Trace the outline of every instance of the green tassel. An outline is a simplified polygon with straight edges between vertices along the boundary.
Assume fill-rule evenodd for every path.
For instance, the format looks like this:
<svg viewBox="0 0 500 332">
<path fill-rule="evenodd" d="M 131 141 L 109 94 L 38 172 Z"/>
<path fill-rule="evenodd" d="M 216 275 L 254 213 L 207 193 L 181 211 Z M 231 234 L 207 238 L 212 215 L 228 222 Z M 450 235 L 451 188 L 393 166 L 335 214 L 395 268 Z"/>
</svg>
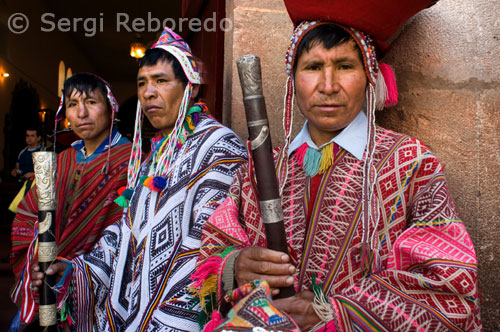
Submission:
<svg viewBox="0 0 500 332">
<path fill-rule="evenodd" d="M 321 157 L 322 156 L 321 152 L 314 150 L 316 149 L 309 148 L 306 153 L 304 157 L 304 162 L 303 167 L 305 171 L 307 176 L 312 177 L 317 174 L 320 167 Z"/>
<path fill-rule="evenodd" d="M 312 280 L 311 284 L 312 290 L 316 297 L 317 297 L 323 300 L 328 301 L 322 290 L 322 285 L 316 281 L 316 275 L 314 272 L 312 275 Z"/>
<path fill-rule="evenodd" d="M 123 196 L 120 196 L 114 200 L 115 203 L 121 207 L 124 208 L 128 207 L 129 203 L 129 200 Z"/>
<path fill-rule="evenodd" d="M 144 182 L 148 177 L 149 176 L 147 176 L 143 176 L 139 178 L 139 181 L 142 185 Z"/>
<path fill-rule="evenodd" d="M 61 322 L 63 322 L 67 320 L 67 304 L 65 303 L 62 308 L 60 312 L 60 318 Z"/>
</svg>

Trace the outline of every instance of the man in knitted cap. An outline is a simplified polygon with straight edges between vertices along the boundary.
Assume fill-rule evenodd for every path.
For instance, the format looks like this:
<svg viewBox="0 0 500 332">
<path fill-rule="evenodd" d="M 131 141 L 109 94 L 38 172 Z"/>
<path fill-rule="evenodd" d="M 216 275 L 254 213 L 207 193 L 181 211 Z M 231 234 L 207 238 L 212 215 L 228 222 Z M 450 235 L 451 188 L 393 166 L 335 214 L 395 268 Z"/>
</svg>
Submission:
<svg viewBox="0 0 500 332">
<path fill-rule="evenodd" d="M 390 35 L 384 25 L 393 32 L 409 17 L 429 5 L 431 1 L 373 1 L 354 0 L 349 2 L 324 0 L 305 3 L 297 0 L 284 1 L 296 26 L 286 58 L 288 79 L 285 109 L 286 144 L 275 152 L 289 255 L 266 249 L 266 237 L 251 169 L 242 168 L 238 172 L 227 199 L 208 221 L 203 231 L 201 252 L 194 287 L 206 312 L 212 319 L 206 331 L 248 331 L 257 326 L 270 330 L 296 330 L 289 321 L 276 313 L 276 309 L 287 312 L 302 330 L 359 331 L 481 331 L 477 282 L 477 261 L 471 240 L 458 216 L 438 159 L 417 139 L 376 126 L 374 120 L 374 110 L 395 102 L 395 85 L 390 68 L 377 62 L 375 41 L 360 29 L 373 33 L 378 50 L 384 49 L 384 42 Z M 297 293 L 292 297 L 268 302 L 257 279 L 267 281 L 273 293 L 278 293 L 280 287 L 294 286 Z M 298 136 L 288 145 L 294 96 L 300 110 L 307 120 Z M 224 308 L 228 301 L 233 304 L 252 288 L 256 289 L 236 305 L 224 323 L 219 313 L 209 313 L 216 308 Z M 376 21 L 381 12 L 393 16 Z"/>
<path fill-rule="evenodd" d="M 92 252 L 74 259 L 72 286 L 75 292 L 71 292 L 66 303 L 79 331 L 167 331 L 174 330 L 193 331 L 198 330 L 197 318 L 199 309 L 190 303 L 191 299 L 187 291 L 199 252 L 202 226 L 211 214 L 225 198 L 237 169 L 246 162 L 246 148 L 235 134 L 212 118 L 205 104 L 194 102 L 200 83 L 200 78 L 194 58 L 188 45 L 169 28 L 165 28 L 161 37 L 140 61 L 137 79 L 138 102 L 133 148 L 128 171 L 128 185 L 117 202 L 127 208 L 120 223 L 109 227 Z M 152 141 L 152 150 L 141 166 L 141 131 L 142 113 L 146 116 L 154 127 L 160 131 Z M 47 274 L 61 272 L 63 265 L 57 262 Z M 41 273 L 37 273 L 33 285 L 40 286 Z"/>
<path fill-rule="evenodd" d="M 59 108 L 56 115 L 56 130 L 58 122 L 66 117 L 70 123 L 72 130 L 81 139 L 74 142 L 71 147 L 58 154 L 55 187 L 57 205 L 55 235 L 57 242 L 57 255 L 69 259 L 90 251 L 106 227 L 120 219 L 123 209 L 112 201 L 118 197 L 118 189 L 127 183 L 127 167 L 132 145 L 129 140 L 122 136 L 113 124 L 113 120 L 118 110 L 118 105 L 109 85 L 98 76 L 88 73 L 77 73 L 66 80 Z M 22 298 L 24 308 L 34 308 L 29 288 L 23 288 L 25 282 L 29 283 L 30 266 L 35 262 L 35 254 L 32 248 L 37 239 L 36 232 L 38 225 L 38 197 L 35 185 L 20 203 L 12 227 L 11 265 L 18 282 L 13 298 L 15 302 Z M 25 322 L 30 322 L 33 315 L 28 310 L 23 312 L 20 318 Z M 55 135 L 55 145 L 57 144 L 57 135 Z M 21 289 L 29 290 L 24 293 Z"/>
</svg>

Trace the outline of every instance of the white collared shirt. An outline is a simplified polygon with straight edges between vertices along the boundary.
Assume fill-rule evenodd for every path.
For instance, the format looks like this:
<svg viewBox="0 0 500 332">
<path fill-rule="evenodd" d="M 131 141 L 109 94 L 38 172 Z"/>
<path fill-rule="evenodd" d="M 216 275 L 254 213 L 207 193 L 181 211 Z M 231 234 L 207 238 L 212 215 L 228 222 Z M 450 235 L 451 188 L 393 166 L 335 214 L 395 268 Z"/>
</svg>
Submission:
<svg viewBox="0 0 500 332">
<path fill-rule="evenodd" d="M 306 120 L 301 130 L 291 143 L 288 152 L 289 155 L 303 144 L 305 143 L 310 147 L 314 149 L 319 150 L 332 142 L 336 143 L 345 150 L 350 153 L 359 160 L 362 159 L 367 142 L 367 118 L 365 112 L 361 110 L 354 120 L 329 142 L 325 143 L 319 147 L 314 143 L 310 136 L 307 125 L 308 121 Z"/>
</svg>

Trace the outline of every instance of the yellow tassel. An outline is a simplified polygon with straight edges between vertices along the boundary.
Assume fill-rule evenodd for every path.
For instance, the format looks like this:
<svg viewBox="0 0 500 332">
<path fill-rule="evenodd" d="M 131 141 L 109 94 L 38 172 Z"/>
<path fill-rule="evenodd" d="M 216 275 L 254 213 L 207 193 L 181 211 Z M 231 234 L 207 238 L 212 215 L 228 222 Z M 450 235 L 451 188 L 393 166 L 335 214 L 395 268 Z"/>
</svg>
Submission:
<svg viewBox="0 0 500 332">
<path fill-rule="evenodd" d="M 204 280 L 201 288 L 199 291 L 198 295 L 200 299 L 200 303 L 202 306 L 203 310 L 206 310 L 205 305 L 205 297 L 212 295 L 210 294 L 216 292 L 217 279 L 217 275 L 211 275 L 205 280 Z"/>
<path fill-rule="evenodd" d="M 331 143 L 324 147 L 323 147 L 321 151 L 322 155 L 320 163 L 318 174 L 322 174 L 326 172 L 333 164 L 334 160 L 334 152 L 333 154 L 334 147 L 333 143 Z"/>
</svg>

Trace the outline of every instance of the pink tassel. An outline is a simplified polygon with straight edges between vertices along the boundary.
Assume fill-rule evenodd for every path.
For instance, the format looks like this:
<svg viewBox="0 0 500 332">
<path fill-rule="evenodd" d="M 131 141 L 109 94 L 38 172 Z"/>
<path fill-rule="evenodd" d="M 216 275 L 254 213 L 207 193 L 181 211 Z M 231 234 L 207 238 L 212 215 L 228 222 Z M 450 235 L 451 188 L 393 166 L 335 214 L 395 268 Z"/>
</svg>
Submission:
<svg viewBox="0 0 500 332">
<path fill-rule="evenodd" d="M 381 73 L 384 79 L 387 91 L 385 103 L 385 107 L 397 105 L 398 100 L 398 91 L 394 72 L 390 66 L 384 63 L 379 63 L 379 73 Z"/>
<path fill-rule="evenodd" d="M 213 255 L 204 263 L 199 266 L 195 272 L 191 276 L 191 278 L 194 282 L 192 286 L 198 289 L 200 289 L 202 285 L 203 281 L 207 279 L 209 275 L 216 275 L 221 264 L 223 259 L 219 256 Z"/>
<path fill-rule="evenodd" d="M 328 322 L 327 322 L 324 328 L 323 327 L 323 332 L 337 332 L 337 330 L 335 326 L 335 322 L 333 320 Z"/>
<path fill-rule="evenodd" d="M 295 157 L 301 167 L 303 167 L 304 159 L 308 146 L 306 143 L 304 143 L 297 149 L 295 153 Z"/>
<path fill-rule="evenodd" d="M 222 316 L 218 310 L 214 310 L 211 315 L 211 320 L 208 322 L 203 330 L 203 332 L 211 332 L 218 326 L 223 322 Z"/>
</svg>

